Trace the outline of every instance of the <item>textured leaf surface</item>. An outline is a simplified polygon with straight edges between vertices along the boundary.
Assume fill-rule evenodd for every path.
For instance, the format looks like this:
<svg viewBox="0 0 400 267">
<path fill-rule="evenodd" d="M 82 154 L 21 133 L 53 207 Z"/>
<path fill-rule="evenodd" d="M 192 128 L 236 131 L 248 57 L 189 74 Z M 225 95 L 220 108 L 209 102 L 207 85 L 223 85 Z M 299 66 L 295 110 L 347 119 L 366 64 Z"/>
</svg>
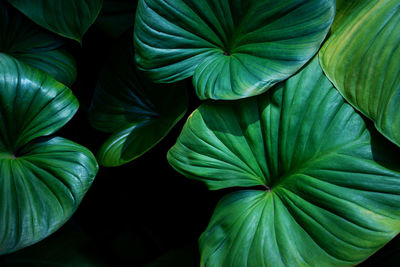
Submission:
<svg viewBox="0 0 400 267">
<path fill-rule="evenodd" d="M 187 122 L 175 146 L 169 151 L 168 158 L 173 167 L 186 176 L 203 181 L 211 188 L 263 186 L 265 190 L 244 190 L 228 194 L 218 205 L 207 229 L 200 239 L 203 266 L 347 266 L 363 261 L 396 235 L 400 229 L 400 176 L 397 157 L 399 151 L 376 132 L 368 128 L 363 119 L 351 106 L 347 104 L 323 74 L 316 57 L 308 66 L 284 84 L 260 96 L 229 103 L 206 103 L 193 113 Z"/>
<path fill-rule="evenodd" d="M 62 36 L 76 40 L 81 42 L 83 36 L 96 19 L 101 9 L 103 0 L 70 0 L 66 1 L 62 0 L 8 0 L 11 4 L 23 13 L 33 21 L 39 25 L 49 30 Z"/>
<path fill-rule="evenodd" d="M 120 42 L 116 47 L 100 77 L 89 114 L 90 121 L 96 129 L 113 133 L 100 149 L 98 156 L 100 164 L 107 166 L 117 166 L 128 162 L 140 156 L 160 141 L 183 115 L 186 111 L 187 97 L 185 89 L 181 83 L 166 85 L 155 84 L 145 79 L 136 69 L 133 58 L 132 34 L 129 38 L 122 38 Z"/>
<path fill-rule="evenodd" d="M 342 1 L 332 29 L 332 34 L 320 51 L 322 67 L 330 80 L 341 93 L 352 105 L 374 121 L 377 129 L 393 142 L 400 146 L 400 118 L 399 114 L 400 96 L 400 0 L 379 0 L 367 1 L 357 0 L 355 1 Z"/>
<path fill-rule="evenodd" d="M 233 1 L 223 0 L 219 1 L 209 0 L 202 1 L 192 0 L 179 1 L 169 0 L 140 0 L 136 17 L 134 38 L 136 49 L 136 61 L 141 69 L 147 71 L 149 76 L 157 82 L 173 82 L 194 75 L 193 81 L 197 93 L 200 99 L 238 99 L 262 93 L 275 84 L 291 76 L 317 52 L 333 20 L 335 4 L 334 0 L 300 0 L 278 1 L 269 0 Z"/>
<path fill-rule="evenodd" d="M 92 182 L 98 168 L 95 158 L 86 148 L 65 139 L 56 137 L 41 137 L 53 133 L 61 127 L 71 118 L 78 108 L 78 102 L 69 89 L 46 74 L 19 62 L 15 59 L 4 54 L 0 54 L 0 193 L 0 254 L 9 253 L 39 241 L 55 231 L 72 215 Z"/>
<path fill-rule="evenodd" d="M 67 85 L 71 85 L 76 80 L 76 66 L 75 61 L 72 56 L 62 49 L 63 42 L 54 35 L 42 29 L 38 26 L 31 22 L 13 8 L 0 1 L 0 51 L 14 57 L 31 66 L 46 72 L 52 76 L 58 81 Z"/>
</svg>

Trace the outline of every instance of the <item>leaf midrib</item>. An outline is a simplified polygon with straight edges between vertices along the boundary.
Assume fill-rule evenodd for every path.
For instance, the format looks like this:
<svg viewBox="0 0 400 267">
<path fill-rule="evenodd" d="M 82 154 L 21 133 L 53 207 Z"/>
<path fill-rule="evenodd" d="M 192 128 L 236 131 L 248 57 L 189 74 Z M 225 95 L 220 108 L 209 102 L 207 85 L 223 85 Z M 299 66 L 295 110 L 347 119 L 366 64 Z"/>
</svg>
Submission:
<svg viewBox="0 0 400 267">
<path fill-rule="evenodd" d="M 343 149 L 350 148 L 354 146 L 359 146 L 367 142 L 356 142 L 359 140 L 357 139 L 352 142 L 348 144 L 346 144 L 333 148 L 330 150 L 318 153 L 311 157 L 301 162 L 294 168 L 286 172 L 283 172 L 282 176 L 277 178 L 278 179 L 271 179 L 272 182 L 271 185 L 266 185 L 270 188 L 271 192 L 273 192 L 285 184 L 289 182 L 288 181 L 292 180 L 296 173 L 297 174 L 302 172 L 302 171 L 307 169 L 317 161 L 321 161 L 325 158 L 335 154 L 339 151 Z"/>
</svg>

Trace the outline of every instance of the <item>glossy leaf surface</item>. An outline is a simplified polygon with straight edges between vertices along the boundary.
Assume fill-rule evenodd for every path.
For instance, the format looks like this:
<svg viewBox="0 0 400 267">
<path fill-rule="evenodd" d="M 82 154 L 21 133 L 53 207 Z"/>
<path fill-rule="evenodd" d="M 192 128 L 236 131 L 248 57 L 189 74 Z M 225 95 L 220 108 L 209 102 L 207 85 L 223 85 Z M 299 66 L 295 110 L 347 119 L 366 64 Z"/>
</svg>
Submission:
<svg viewBox="0 0 400 267">
<path fill-rule="evenodd" d="M 129 38 L 122 38 L 120 43 L 116 47 L 100 76 L 99 82 L 96 89 L 89 116 L 92 125 L 99 130 L 112 133 L 110 137 L 103 145 L 98 154 L 98 161 L 105 166 L 117 166 L 128 162 L 140 156 L 160 141 L 183 115 L 186 111 L 187 97 L 185 89 L 181 83 L 166 85 L 155 84 L 145 79 L 136 69 L 134 64 L 131 34 Z"/>
<path fill-rule="evenodd" d="M 332 34 L 320 51 L 322 67 L 329 78 L 344 97 L 356 108 L 373 120 L 377 129 L 393 142 L 400 146 L 400 118 L 399 114 L 400 96 L 400 0 L 380 0 L 366 1 L 358 0 L 356 1 L 342 1 L 338 11 L 337 17 L 332 28 Z"/>
<path fill-rule="evenodd" d="M 103 0 L 70 0 L 66 1 L 62 0 L 8 0 L 10 3 L 37 24 L 49 30 L 62 36 L 76 40 L 80 43 L 83 36 L 96 19 L 101 9 Z"/>
<path fill-rule="evenodd" d="M 231 1 L 225 0 L 220 1 L 208 0 L 203 1 L 191 0 L 180 1 L 170 0 L 140 0 L 137 11 L 134 38 L 136 50 L 136 60 L 141 70 L 146 70 L 150 78 L 158 82 L 173 82 L 193 75 L 193 82 L 199 99 L 237 99 L 260 94 L 278 82 L 288 78 L 303 66 L 318 50 L 333 20 L 335 5 L 334 0 L 296 0 L 284 1 L 262 0 Z"/>
<path fill-rule="evenodd" d="M 363 118 L 348 104 L 343 99 L 323 74 L 316 57 L 309 65 L 282 85 L 260 96 L 229 103 L 206 103 L 193 113 L 187 122 L 175 146 L 169 151 L 168 158 L 173 167 L 188 177 L 204 181 L 211 189 L 258 186 L 266 190 L 240 190 L 226 196 L 218 205 L 207 229 L 200 239 L 203 266 L 347 266 L 363 261 L 396 235 L 400 230 L 400 176 L 397 157 L 399 151 L 375 131 L 368 128 Z"/>
<path fill-rule="evenodd" d="M 75 143 L 59 137 L 43 137 L 53 133 L 65 124 L 74 114 L 78 107 L 78 102 L 69 89 L 46 74 L 19 62 L 15 59 L 4 54 L 0 54 L 0 193 L 0 254 L 9 253 L 39 241 L 57 230 L 73 213 L 91 184 L 98 168 L 94 156 L 85 148 Z"/>
<path fill-rule="evenodd" d="M 36 25 L 27 19 L 15 9 L 7 5 L 1 0 L 0 3 L 0 52 L 6 53 L 31 66 L 46 72 L 52 76 L 58 81 L 67 85 L 71 85 L 76 80 L 76 66 L 75 61 L 71 55 L 61 48 L 64 43 L 59 38 Z"/>
</svg>

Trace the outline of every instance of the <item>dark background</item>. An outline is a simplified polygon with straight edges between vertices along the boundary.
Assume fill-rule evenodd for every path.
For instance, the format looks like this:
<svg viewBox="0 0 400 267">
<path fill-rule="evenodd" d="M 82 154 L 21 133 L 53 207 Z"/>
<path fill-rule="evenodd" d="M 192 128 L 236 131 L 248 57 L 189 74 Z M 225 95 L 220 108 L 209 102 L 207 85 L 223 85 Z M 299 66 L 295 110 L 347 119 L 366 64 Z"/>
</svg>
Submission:
<svg viewBox="0 0 400 267">
<path fill-rule="evenodd" d="M 166 253 L 174 253 L 185 252 L 186 257 L 180 266 L 199 266 L 197 239 L 206 226 L 214 208 L 222 193 L 218 192 L 211 192 L 201 183 L 189 180 L 172 169 L 166 158 L 167 151 L 173 146 L 187 117 L 200 103 L 194 93 L 190 79 L 186 80 L 190 101 L 188 111 L 184 117 L 159 144 L 139 158 L 123 166 L 111 168 L 101 167 L 97 176 L 91 188 L 72 219 L 97 245 L 105 262 L 117 266 L 139 266 L 151 262 Z M 77 60 L 78 68 L 78 79 L 72 89 L 80 102 L 80 109 L 74 118 L 59 134 L 85 146 L 95 153 L 106 139 L 108 135 L 92 128 L 89 124 L 87 118 L 87 112 L 97 80 L 100 71 L 115 41 L 96 27 L 92 27 L 84 38 L 82 47 L 70 43 L 71 52 Z"/>
</svg>

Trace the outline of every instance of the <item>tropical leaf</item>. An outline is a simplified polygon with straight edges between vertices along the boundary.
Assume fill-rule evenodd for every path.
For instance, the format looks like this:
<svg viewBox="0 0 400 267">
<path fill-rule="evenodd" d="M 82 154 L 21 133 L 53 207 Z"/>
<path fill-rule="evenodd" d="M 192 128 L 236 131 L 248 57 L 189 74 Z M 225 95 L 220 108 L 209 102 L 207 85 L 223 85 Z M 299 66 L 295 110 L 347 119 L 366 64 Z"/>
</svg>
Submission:
<svg viewBox="0 0 400 267">
<path fill-rule="evenodd" d="M 344 97 L 357 109 L 374 121 L 376 128 L 390 140 L 400 147 L 400 118 L 398 110 L 400 102 L 400 0 L 377 0 L 367 1 L 358 0 L 354 1 L 342 1 L 332 29 L 332 33 L 320 52 L 322 69 Z"/>
<path fill-rule="evenodd" d="M 62 0 L 8 0 L 13 6 L 19 10 L 37 24 L 53 32 L 65 37 L 81 42 L 83 36 L 96 19 L 102 7 L 103 0 L 70 0 L 66 1 Z"/>
<path fill-rule="evenodd" d="M 116 166 L 124 164 L 140 156 L 160 141 L 186 112 L 187 100 L 186 92 L 181 83 L 166 85 L 155 84 L 145 79 L 136 69 L 133 59 L 134 53 L 132 43 L 132 33 L 128 39 L 125 35 L 118 44 L 101 74 L 89 114 L 90 121 L 95 128 L 112 134 L 101 148 L 98 154 L 99 163 L 105 166 Z"/>
<path fill-rule="evenodd" d="M 347 266 L 361 262 L 371 255 L 396 235 L 400 230 L 400 175 L 397 155 L 399 151 L 365 123 L 364 119 L 348 104 L 343 99 L 323 74 L 316 57 L 307 67 L 283 84 L 260 96 L 234 102 L 206 103 L 193 113 L 187 122 L 176 144 L 168 153 L 168 160 L 174 168 L 188 177 L 203 181 L 212 189 L 232 187 L 258 187 L 231 193 L 220 201 L 208 227 L 200 239 L 202 266 Z"/>
<path fill-rule="evenodd" d="M 400 259 L 400 236 L 398 235 L 376 253 L 361 264 L 360 263 L 359 267 L 373 267 L 378 266 L 393 267 L 397 267 Z"/>
<path fill-rule="evenodd" d="M 7 55 L 0 53 L 0 190 L 0 254 L 9 253 L 37 242 L 54 232 L 70 217 L 77 207 L 91 184 L 98 168 L 95 158 L 87 149 L 75 143 L 59 137 L 48 137 L 64 125 L 74 114 L 78 107 L 78 102 L 69 89 L 43 72 L 30 67 Z"/>
<path fill-rule="evenodd" d="M 318 50 L 334 18 L 335 0 L 300 0 L 278 1 L 269 0 L 223 1 L 207 0 L 203 1 L 189 0 L 184 1 L 164 0 L 140 0 L 137 11 L 134 36 L 136 51 L 136 60 L 140 69 L 146 71 L 150 78 L 158 82 L 173 82 L 193 75 L 193 82 L 199 99 L 237 99 L 260 94 L 278 82 L 286 79 L 300 69 Z"/>
<path fill-rule="evenodd" d="M 110 36 L 116 38 L 122 35 L 126 31 L 134 25 L 134 21 L 136 10 L 137 4 L 137 0 L 104 0 L 103 6 L 101 11 L 96 21 L 96 25 L 100 28 Z"/>
<path fill-rule="evenodd" d="M 0 0 L 0 52 L 10 55 L 31 66 L 46 72 L 52 76 L 58 81 L 67 85 L 72 85 L 76 78 L 76 66 L 74 58 L 61 48 L 65 44 L 54 35 L 42 29 L 27 19 L 16 10 Z"/>
</svg>

